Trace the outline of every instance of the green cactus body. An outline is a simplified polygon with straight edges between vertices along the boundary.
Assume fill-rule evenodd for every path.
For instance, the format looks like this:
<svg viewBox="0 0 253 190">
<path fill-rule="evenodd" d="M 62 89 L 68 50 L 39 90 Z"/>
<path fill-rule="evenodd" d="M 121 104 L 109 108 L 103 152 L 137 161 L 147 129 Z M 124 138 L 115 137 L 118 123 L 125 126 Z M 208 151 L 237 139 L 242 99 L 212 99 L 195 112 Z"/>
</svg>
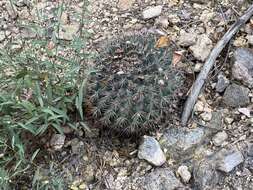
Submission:
<svg viewBox="0 0 253 190">
<path fill-rule="evenodd" d="M 172 111 L 171 108 L 177 98 L 177 94 L 184 81 L 184 77 L 182 73 L 171 66 L 173 49 L 169 47 L 156 48 L 156 36 L 149 34 L 141 35 L 126 36 L 111 42 L 104 48 L 96 62 L 97 71 L 91 74 L 88 81 L 88 85 L 86 105 L 90 118 L 101 126 L 106 127 L 114 131 L 125 134 L 141 134 L 155 129 L 160 126 L 161 122 L 167 120 Z"/>
</svg>

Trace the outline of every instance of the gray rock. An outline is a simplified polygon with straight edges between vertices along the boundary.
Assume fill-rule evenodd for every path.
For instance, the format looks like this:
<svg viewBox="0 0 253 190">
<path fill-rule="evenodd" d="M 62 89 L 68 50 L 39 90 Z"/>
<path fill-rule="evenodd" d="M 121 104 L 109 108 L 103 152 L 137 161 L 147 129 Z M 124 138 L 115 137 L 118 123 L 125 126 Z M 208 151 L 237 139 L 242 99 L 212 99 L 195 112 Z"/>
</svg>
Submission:
<svg viewBox="0 0 253 190">
<path fill-rule="evenodd" d="M 213 142 L 215 146 L 219 146 L 222 145 L 222 144 L 228 137 L 227 133 L 224 131 L 217 133 L 212 139 Z"/>
<path fill-rule="evenodd" d="M 253 157 L 253 143 L 249 145 L 248 152 L 248 156 Z"/>
<path fill-rule="evenodd" d="M 224 73 L 222 73 L 218 75 L 218 80 L 215 87 L 217 92 L 222 93 L 228 86 L 230 82 L 229 81 L 223 74 Z"/>
<path fill-rule="evenodd" d="M 161 14 L 163 6 L 159 5 L 159 6 L 150 7 L 143 11 L 142 13 L 143 19 L 149 19 L 159 16 Z"/>
<path fill-rule="evenodd" d="M 234 54 L 235 62 L 233 65 L 232 70 L 232 74 L 234 78 L 241 81 L 246 85 L 251 88 L 253 87 L 253 50 L 251 49 L 244 48 L 240 48 L 236 50 Z"/>
<path fill-rule="evenodd" d="M 218 129 L 216 130 L 218 131 L 222 130 L 223 126 L 223 119 L 224 115 L 223 110 L 217 110 L 219 111 L 212 112 L 212 118 L 210 122 L 209 121 L 208 126 L 210 126 L 210 128 L 214 129 Z"/>
<path fill-rule="evenodd" d="M 156 169 L 152 172 L 145 176 L 143 186 L 144 190 L 176 190 L 183 187 L 182 183 L 175 177 L 174 173 L 170 169 L 164 168 L 159 168 L 161 169 Z"/>
<path fill-rule="evenodd" d="M 61 150 L 65 142 L 65 140 L 66 136 L 62 134 L 54 134 L 51 138 L 50 142 L 50 146 L 55 150 Z"/>
<path fill-rule="evenodd" d="M 250 99 L 248 95 L 249 93 L 249 89 L 239 85 L 235 84 L 232 84 L 228 86 L 224 94 L 223 99 L 224 103 L 228 106 L 232 107 L 236 107 L 245 106 L 250 103 Z"/>
<path fill-rule="evenodd" d="M 177 171 L 177 172 L 180 176 L 182 179 L 184 183 L 188 183 L 191 177 L 191 173 L 189 171 L 188 167 L 183 165 L 179 167 Z"/>
<path fill-rule="evenodd" d="M 166 162 L 166 158 L 163 152 L 160 147 L 159 143 L 157 142 L 155 138 L 147 136 L 145 136 L 144 135 L 143 140 L 142 144 L 139 147 L 138 155 L 139 159 L 144 159 L 150 163 L 156 166 L 160 166 L 164 164 Z"/>
<path fill-rule="evenodd" d="M 194 33 L 188 33 L 183 30 L 181 30 L 180 33 L 179 40 L 178 38 L 178 43 L 180 46 L 187 47 L 195 44 L 196 42 L 197 35 Z"/>
<path fill-rule="evenodd" d="M 216 168 L 216 163 L 214 158 L 206 158 L 201 161 L 196 163 L 194 167 L 193 173 L 194 179 L 195 186 L 199 188 L 197 189 L 204 190 L 208 190 L 215 189 L 214 187 L 216 186 L 219 180 L 219 173 L 216 171 L 215 166 Z"/>
<path fill-rule="evenodd" d="M 166 149 L 168 154 L 174 159 L 186 159 L 189 157 L 191 157 L 194 152 L 194 151 L 198 145 L 202 144 L 206 139 L 207 141 L 207 131 L 204 130 L 204 128 L 198 128 L 200 127 L 192 129 L 184 128 L 168 128 L 165 132 L 160 141 L 160 143 L 163 149 Z"/>
<path fill-rule="evenodd" d="M 233 169 L 244 161 L 244 158 L 242 154 L 239 150 L 235 149 L 229 150 L 222 149 L 218 154 L 217 165 L 218 170 L 223 171 L 227 173 L 231 172 Z"/>
</svg>

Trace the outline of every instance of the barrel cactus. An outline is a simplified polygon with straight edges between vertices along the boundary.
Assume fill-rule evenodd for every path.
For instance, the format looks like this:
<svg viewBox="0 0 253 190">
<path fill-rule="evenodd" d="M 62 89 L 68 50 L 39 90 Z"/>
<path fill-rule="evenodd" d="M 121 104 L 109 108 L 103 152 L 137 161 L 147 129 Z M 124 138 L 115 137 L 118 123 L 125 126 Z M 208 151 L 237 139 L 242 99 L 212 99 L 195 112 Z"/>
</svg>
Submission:
<svg viewBox="0 0 253 190">
<path fill-rule="evenodd" d="M 178 95 L 182 88 L 184 83 L 184 76 L 183 72 L 177 69 L 173 68 L 172 63 L 173 48 L 169 46 L 164 46 L 158 47 L 157 43 L 158 37 L 151 34 L 138 34 L 134 35 L 121 37 L 117 40 L 111 41 L 102 49 L 98 58 L 95 62 L 96 66 L 96 71 L 90 74 L 87 87 L 86 103 L 85 108 L 89 118 L 94 122 L 101 127 L 105 127 L 110 130 L 118 132 L 122 134 L 142 134 L 153 130 L 159 127 L 163 123 L 170 118 L 170 115 L 173 111 L 173 107 L 178 99 Z"/>
</svg>

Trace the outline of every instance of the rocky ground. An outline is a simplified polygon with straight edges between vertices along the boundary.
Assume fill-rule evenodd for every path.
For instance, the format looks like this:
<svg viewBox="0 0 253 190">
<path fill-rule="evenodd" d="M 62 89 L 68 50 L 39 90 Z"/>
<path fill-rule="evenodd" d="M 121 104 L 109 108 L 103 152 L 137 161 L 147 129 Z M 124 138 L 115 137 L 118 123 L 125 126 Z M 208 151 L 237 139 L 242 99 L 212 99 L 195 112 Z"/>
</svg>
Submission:
<svg viewBox="0 0 253 190">
<path fill-rule="evenodd" d="M 120 139 L 107 134 L 100 134 L 96 128 L 90 132 L 80 130 L 74 131 L 64 126 L 64 135 L 54 134 L 49 144 L 51 153 L 47 158 L 48 163 L 52 161 L 57 175 L 62 176 L 70 189 L 141 190 L 139 189 L 155 190 L 193 189 L 242 190 L 253 190 L 253 60 L 253 17 L 238 33 L 222 53 L 210 75 L 206 85 L 200 96 L 188 127 L 182 127 L 178 122 L 168 125 L 168 128 L 144 137 L 139 141 L 128 139 Z M 227 29 L 249 6 L 250 1 L 240 0 L 207 1 L 201 0 L 161 0 L 157 1 L 147 0 L 90 0 L 86 17 L 89 22 L 84 24 L 84 28 L 90 33 L 88 50 L 96 51 L 103 41 L 123 34 L 142 30 L 146 30 L 168 36 L 172 43 L 177 44 L 178 52 L 184 61 L 191 69 L 193 74 L 197 75 L 211 50 Z M 57 6 L 57 1 L 43 1 L 35 3 L 19 0 L 14 5 L 14 9 L 8 2 L 0 1 L 0 40 L 2 48 L 11 40 L 16 41 L 16 46 L 20 46 L 18 39 L 22 37 L 34 37 L 34 33 L 19 26 L 26 23 L 36 22 L 36 7 L 49 17 L 54 17 L 49 12 Z M 71 40 L 80 27 L 75 17 L 76 13 L 80 13 L 83 2 L 71 1 L 63 12 L 62 17 L 63 26 L 58 37 L 65 40 Z M 49 175 L 47 165 L 41 165 L 44 169 L 44 175 Z"/>
</svg>

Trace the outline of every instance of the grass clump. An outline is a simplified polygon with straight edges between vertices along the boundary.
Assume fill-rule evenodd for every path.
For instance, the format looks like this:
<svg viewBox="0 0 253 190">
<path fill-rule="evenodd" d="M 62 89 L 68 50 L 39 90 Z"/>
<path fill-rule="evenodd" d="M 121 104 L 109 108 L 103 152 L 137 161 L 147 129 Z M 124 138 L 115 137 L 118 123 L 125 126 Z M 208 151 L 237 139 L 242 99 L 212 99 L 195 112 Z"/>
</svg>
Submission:
<svg viewBox="0 0 253 190">
<path fill-rule="evenodd" d="M 41 138 L 50 132 L 63 133 L 62 126 L 67 125 L 74 128 L 84 120 L 82 107 L 87 69 L 83 65 L 85 60 L 89 59 L 89 55 L 84 51 L 87 35 L 81 28 L 76 36 L 71 41 L 59 40 L 61 24 L 60 19 L 65 7 L 62 2 L 54 12 L 56 20 L 51 21 L 44 17 L 40 17 L 39 10 L 38 13 L 37 23 L 22 24 L 22 28 L 32 29 L 32 31 L 36 33 L 36 37 L 32 39 L 15 39 L 9 42 L 4 48 L 0 50 L 0 189 L 11 189 L 16 188 L 20 189 L 20 180 L 24 178 L 31 170 L 35 172 L 36 168 L 34 160 L 41 150 L 38 145 Z M 39 180 L 36 180 L 36 187 L 31 184 L 26 184 L 28 188 L 36 189 L 40 189 Z M 56 185 L 51 187 L 49 182 L 46 189 L 62 189 L 62 187 Z M 80 17 L 81 27 L 83 20 L 83 14 Z M 62 181 L 59 178 L 55 181 Z M 86 4 L 84 2 L 84 12 Z"/>
</svg>

